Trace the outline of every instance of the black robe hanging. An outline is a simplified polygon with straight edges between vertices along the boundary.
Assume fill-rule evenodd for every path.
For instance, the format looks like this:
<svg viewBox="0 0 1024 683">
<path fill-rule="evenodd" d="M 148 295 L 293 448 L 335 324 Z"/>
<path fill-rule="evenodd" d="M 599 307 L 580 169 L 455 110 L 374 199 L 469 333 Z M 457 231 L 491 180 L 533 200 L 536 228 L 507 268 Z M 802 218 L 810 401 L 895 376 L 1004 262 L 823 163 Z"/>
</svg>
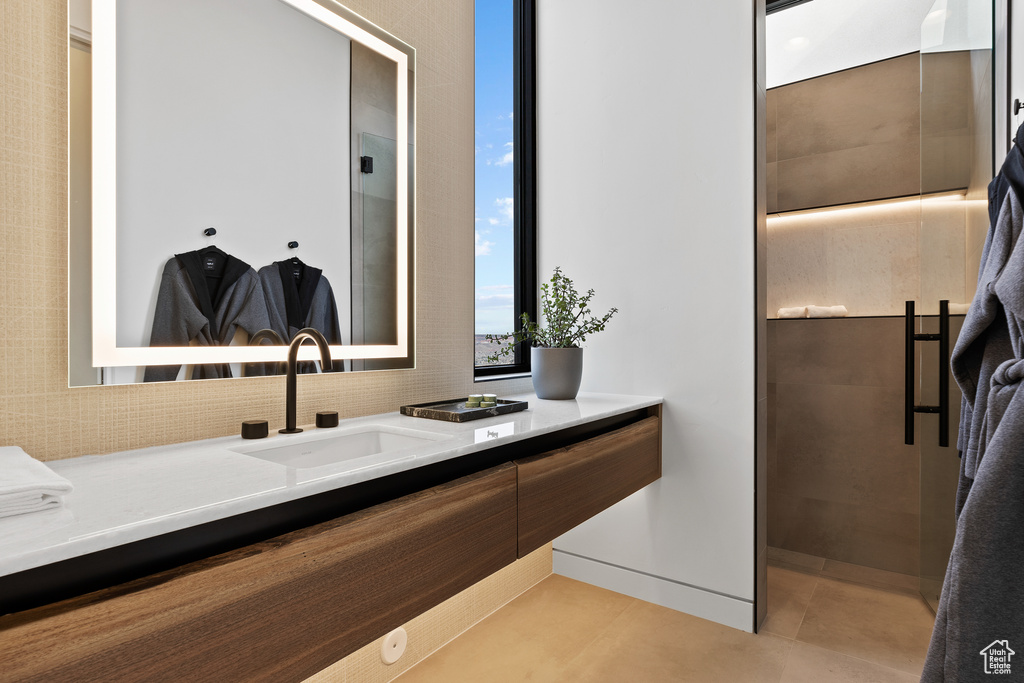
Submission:
<svg viewBox="0 0 1024 683">
<path fill-rule="evenodd" d="M 312 267 L 295 258 L 276 262 L 260 269 L 259 276 L 268 311 L 269 323 L 268 327 L 278 333 L 286 342 L 290 342 L 299 330 L 306 327 L 311 327 L 321 332 L 331 346 L 343 344 L 341 328 L 336 302 L 331 285 L 320 269 Z M 301 363 L 300 372 L 313 372 L 315 368 L 312 363 Z M 334 370 L 343 370 L 343 362 L 336 361 Z"/>
</svg>

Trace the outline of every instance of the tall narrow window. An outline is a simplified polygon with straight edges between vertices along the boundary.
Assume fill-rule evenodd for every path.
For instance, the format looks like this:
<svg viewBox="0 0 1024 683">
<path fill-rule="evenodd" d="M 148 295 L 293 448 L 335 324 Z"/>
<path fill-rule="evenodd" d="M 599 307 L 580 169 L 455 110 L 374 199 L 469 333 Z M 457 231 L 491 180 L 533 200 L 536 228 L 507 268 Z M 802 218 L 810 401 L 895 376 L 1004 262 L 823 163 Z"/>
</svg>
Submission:
<svg viewBox="0 0 1024 683">
<path fill-rule="evenodd" d="M 536 319 L 535 239 L 534 100 L 534 0 L 477 0 L 476 5 L 475 222 L 475 362 L 477 379 L 529 371 L 529 349 L 517 348 L 514 354 L 499 354 L 499 345 L 486 342 L 486 335 L 509 332 L 520 326 L 519 315 L 524 310 Z"/>
</svg>

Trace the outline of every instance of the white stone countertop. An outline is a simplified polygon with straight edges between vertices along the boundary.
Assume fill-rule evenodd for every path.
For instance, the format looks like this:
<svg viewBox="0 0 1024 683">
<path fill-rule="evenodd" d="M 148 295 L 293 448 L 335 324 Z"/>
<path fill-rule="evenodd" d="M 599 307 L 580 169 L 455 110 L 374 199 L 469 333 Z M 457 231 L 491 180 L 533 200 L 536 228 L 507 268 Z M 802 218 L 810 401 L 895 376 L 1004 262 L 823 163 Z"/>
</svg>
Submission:
<svg viewBox="0 0 1024 683">
<path fill-rule="evenodd" d="M 533 393 L 500 398 L 529 401 L 525 411 L 459 423 L 404 416 L 397 412 L 342 420 L 337 429 L 308 428 L 300 435 L 278 435 L 275 429 L 267 439 L 247 440 L 235 436 L 100 455 L 85 456 L 48 462 L 50 468 L 73 483 L 74 491 L 66 497 L 61 509 L 0 519 L 0 577 L 6 575 L 134 542 L 355 484 L 661 403 L 662 398 L 606 394 L 582 393 L 573 401 L 538 400 Z M 372 427 L 429 439 L 422 445 L 301 470 L 242 453 L 303 441 L 309 442 L 364 431 Z"/>
</svg>

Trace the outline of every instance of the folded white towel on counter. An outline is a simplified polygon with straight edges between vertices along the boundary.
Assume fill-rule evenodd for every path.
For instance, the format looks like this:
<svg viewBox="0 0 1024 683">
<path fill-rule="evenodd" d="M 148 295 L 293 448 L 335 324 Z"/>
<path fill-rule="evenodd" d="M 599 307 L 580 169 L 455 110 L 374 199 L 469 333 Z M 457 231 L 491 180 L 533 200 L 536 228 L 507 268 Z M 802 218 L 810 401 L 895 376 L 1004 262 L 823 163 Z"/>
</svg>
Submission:
<svg viewBox="0 0 1024 683">
<path fill-rule="evenodd" d="M 0 518 L 45 510 L 58 507 L 62 504 L 62 496 L 73 491 L 71 483 L 51 470 L 48 466 L 30 456 L 18 447 L 0 447 Z"/>
<path fill-rule="evenodd" d="M 952 315 L 966 315 L 970 307 L 970 303 L 949 303 L 949 313 Z"/>
<path fill-rule="evenodd" d="M 845 317 L 848 312 L 845 306 L 841 305 L 831 306 L 825 306 L 809 305 L 807 308 L 807 317 L 812 318 L 822 318 Z"/>
<path fill-rule="evenodd" d="M 778 309 L 777 317 L 781 319 L 788 318 L 807 318 L 807 306 L 802 307 L 791 307 Z"/>
</svg>

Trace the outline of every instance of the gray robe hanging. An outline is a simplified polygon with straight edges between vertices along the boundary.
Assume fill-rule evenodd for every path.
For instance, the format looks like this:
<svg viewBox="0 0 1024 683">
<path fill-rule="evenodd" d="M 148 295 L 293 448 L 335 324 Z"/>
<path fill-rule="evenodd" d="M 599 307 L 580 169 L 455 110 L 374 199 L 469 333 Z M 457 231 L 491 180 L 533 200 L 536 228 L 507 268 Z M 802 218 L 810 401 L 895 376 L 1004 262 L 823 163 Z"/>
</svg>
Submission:
<svg viewBox="0 0 1024 683">
<path fill-rule="evenodd" d="M 227 254 L 218 281 L 206 279 L 202 257 L 204 249 L 177 255 L 165 264 L 158 293 L 150 346 L 188 346 L 192 341 L 201 346 L 221 346 L 230 344 L 239 326 L 250 335 L 269 326 L 266 304 L 257 274 L 249 265 Z M 174 381 L 181 365 L 147 366 L 143 381 Z M 231 372 L 226 364 L 195 366 L 193 379 L 231 377 Z M 247 367 L 246 374 L 262 374 L 262 364 Z"/>
<path fill-rule="evenodd" d="M 1024 392 L 1018 390 L 1024 374 L 1024 240 L 1019 239 L 1024 223 L 1024 213 L 1016 190 L 1005 191 L 983 251 L 979 285 L 951 359 L 951 369 L 963 391 L 964 401 L 958 445 L 961 451 L 961 473 L 957 496 L 957 531 L 943 587 L 933 633 L 921 681 L 929 683 L 991 680 L 985 672 L 983 650 L 996 641 L 1004 641 L 1021 655 L 1012 663 L 1011 675 L 999 675 L 999 680 L 1024 681 L 1024 571 Z"/>
<path fill-rule="evenodd" d="M 329 282 L 320 269 L 309 266 L 298 259 L 290 259 L 271 264 L 260 269 L 258 273 L 267 307 L 269 321 L 268 327 L 278 333 L 286 342 L 290 342 L 299 330 L 306 327 L 311 327 L 320 331 L 331 345 L 343 344 L 340 321 L 333 291 Z M 316 372 L 312 363 L 301 363 L 299 372 Z M 334 364 L 336 372 L 343 369 L 343 361 L 338 361 Z"/>
</svg>

